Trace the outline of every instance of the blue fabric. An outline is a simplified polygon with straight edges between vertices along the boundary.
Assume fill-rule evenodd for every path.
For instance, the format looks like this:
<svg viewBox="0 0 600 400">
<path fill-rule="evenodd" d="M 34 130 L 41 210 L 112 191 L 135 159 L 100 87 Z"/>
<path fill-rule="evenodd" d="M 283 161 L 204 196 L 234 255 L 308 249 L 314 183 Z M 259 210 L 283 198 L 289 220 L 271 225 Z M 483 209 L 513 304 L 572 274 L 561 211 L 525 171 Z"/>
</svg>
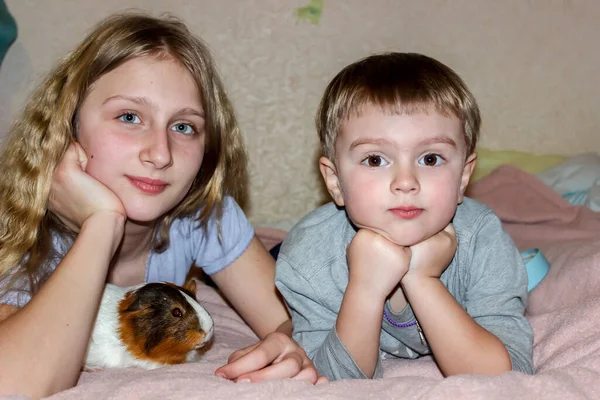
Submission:
<svg viewBox="0 0 600 400">
<path fill-rule="evenodd" d="M 254 229 L 239 206 L 232 197 L 224 198 L 223 215 L 220 222 L 221 230 L 221 236 L 218 229 L 219 224 L 214 215 L 210 218 L 206 231 L 200 227 L 198 222 L 193 218 L 186 218 L 173 221 L 170 230 L 170 246 L 162 253 L 150 252 L 146 267 L 145 282 L 167 281 L 179 285 L 183 285 L 192 264 L 202 268 L 206 274 L 211 275 L 227 267 L 243 254 L 254 237 Z M 22 277 L 15 282 L 8 291 L 1 290 L 8 284 L 11 277 L 11 272 L 0 278 L 0 304 L 9 304 L 22 307 L 32 299 L 29 290 L 29 281 L 26 276 Z M 54 240 L 54 249 L 57 255 L 41 268 L 38 276 L 41 284 L 47 279 L 72 245 L 55 235 Z"/>
<path fill-rule="evenodd" d="M 7 51 L 10 46 L 15 40 L 17 36 L 17 27 L 16 23 L 14 19 L 10 13 L 4 1 L 5 0 L 0 0 L 0 64 L 1 64 Z"/>
<path fill-rule="evenodd" d="M 576 206 L 580 206 L 585 205 L 586 202 L 589 196 L 589 190 L 575 190 L 577 191 L 573 191 L 562 194 L 562 197 L 566 199 L 569 203 Z"/>
<path fill-rule="evenodd" d="M 528 278 L 528 291 L 530 291 L 538 285 L 547 274 L 550 268 L 550 264 L 543 254 L 539 249 L 535 248 L 523 252 L 521 254 L 526 267 Z"/>
<path fill-rule="evenodd" d="M 221 222 L 222 237 L 219 239 L 216 217 L 210 218 L 206 234 L 191 218 L 176 220 L 172 223 L 170 231 L 170 247 L 163 253 L 150 253 L 147 264 L 146 277 L 147 282 L 169 281 L 178 285 L 183 285 L 192 263 L 202 268 L 206 274 L 211 275 L 223 269 L 235 261 L 247 248 L 254 236 L 254 229 L 237 203 L 230 197 L 225 197 L 223 215 Z"/>
</svg>

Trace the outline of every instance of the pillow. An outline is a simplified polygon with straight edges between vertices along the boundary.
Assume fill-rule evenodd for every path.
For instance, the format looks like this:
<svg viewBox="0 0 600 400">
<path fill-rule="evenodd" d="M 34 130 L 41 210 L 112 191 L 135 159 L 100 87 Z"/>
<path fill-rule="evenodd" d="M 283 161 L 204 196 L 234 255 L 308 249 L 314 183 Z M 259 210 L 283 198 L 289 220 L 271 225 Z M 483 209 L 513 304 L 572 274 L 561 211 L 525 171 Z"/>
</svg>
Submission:
<svg viewBox="0 0 600 400">
<path fill-rule="evenodd" d="M 17 34 L 17 27 L 14 19 L 9 12 L 6 5 L 3 0 L 0 0 L 0 63 L 1 63 L 8 49 L 13 42 L 16 38 Z"/>
<path fill-rule="evenodd" d="M 470 181 L 474 182 L 489 174 L 493 170 L 499 166 L 505 164 L 510 164 L 532 174 L 536 174 L 542 171 L 555 166 L 566 160 L 566 156 L 548 154 L 544 155 L 537 155 L 526 152 L 510 150 L 493 150 L 482 148 L 476 150 L 478 156 L 476 166 Z"/>
</svg>

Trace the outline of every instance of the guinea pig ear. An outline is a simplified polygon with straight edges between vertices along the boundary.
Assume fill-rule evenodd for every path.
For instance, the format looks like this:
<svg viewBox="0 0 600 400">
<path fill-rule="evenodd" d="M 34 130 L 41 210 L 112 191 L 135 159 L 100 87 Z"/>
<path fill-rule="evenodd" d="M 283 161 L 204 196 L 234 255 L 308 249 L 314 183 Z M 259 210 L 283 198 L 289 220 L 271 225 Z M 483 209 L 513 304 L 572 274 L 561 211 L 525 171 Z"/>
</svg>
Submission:
<svg viewBox="0 0 600 400">
<path fill-rule="evenodd" d="M 125 306 L 128 302 L 129 304 L 123 311 L 127 312 L 131 312 L 138 311 L 142 308 L 142 301 L 138 295 L 137 291 L 133 291 L 126 294 L 125 298 L 123 301 L 124 304 L 125 302 Z"/>
<path fill-rule="evenodd" d="M 183 289 L 187 290 L 193 294 L 193 298 L 196 298 L 196 280 L 192 278 L 188 279 L 183 286 Z"/>
</svg>

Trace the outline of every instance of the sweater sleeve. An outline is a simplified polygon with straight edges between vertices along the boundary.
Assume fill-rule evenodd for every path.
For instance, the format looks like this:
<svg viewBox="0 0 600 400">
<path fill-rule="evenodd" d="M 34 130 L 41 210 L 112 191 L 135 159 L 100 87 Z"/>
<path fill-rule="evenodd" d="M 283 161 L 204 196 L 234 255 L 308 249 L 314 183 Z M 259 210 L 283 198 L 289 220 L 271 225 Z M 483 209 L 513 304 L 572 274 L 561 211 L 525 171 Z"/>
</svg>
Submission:
<svg viewBox="0 0 600 400">
<path fill-rule="evenodd" d="M 347 379 L 368 379 L 340 340 L 335 329 L 337 317 L 337 312 L 327 308 L 321 298 L 321 294 L 327 292 L 317 288 L 313 281 L 319 278 L 308 279 L 286 259 L 281 253 L 277 262 L 276 285 L 285 299 L 293 320 L 293 337 L 307 353 L 314 363 L 319 372 L 330 380 Z M 381 378 L 383 374 L 380 357 L 373 378 Z"/>
<path fill-rule="evenodd" d="M 533 374 L 533 330 L 524 315 L 527 299 L 527 276 L 525 267 L 519 251 L 510 237 L 503 229 L 500 221 L 493 213 L 489 213 L 482 219 L 468 244 L 469 272 L 466 300 L 463 305 L 466 310 L 477 323 L 500 339 L 509 353 L 513 370 Z"/>
</svg>

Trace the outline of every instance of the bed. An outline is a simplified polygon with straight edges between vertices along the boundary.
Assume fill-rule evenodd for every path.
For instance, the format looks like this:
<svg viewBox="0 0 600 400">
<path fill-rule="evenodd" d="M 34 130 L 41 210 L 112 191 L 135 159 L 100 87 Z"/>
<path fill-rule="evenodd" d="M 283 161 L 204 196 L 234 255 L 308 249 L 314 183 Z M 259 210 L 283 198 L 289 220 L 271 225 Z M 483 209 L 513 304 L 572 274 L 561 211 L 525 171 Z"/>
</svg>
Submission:
<svg viewBox="0 0 600 400">
<path fill-rule="evenodd" d="M 427 357 L 413 361 L 396 359 L 385 359 L 383 380 L 340 381 L 314 386 L 303 382 L 284 380 L 250 384 L 237 384 L 214 376 L 214 370 L 225 362 L 231 352 L 254 342 L 257 338 L 213 288 L 202 284 L 198 284 L 197 297 L 215 319 L 215 339 L 203 362 L 172 366 L 150 371 L 130 369 L 83 372 L 77 385 L 73 388 L 50 397 L 54 400 L 111 398 L 120 399 L 177 399 L 265 399 L 270 398 L 303 399 L 311 398 L 330 399 L 400 398 L 405 399 L 481 399 L 488 400 L 514 398 L 541 399 L 600 399 L 600 254 L 600 214 L 584 205 L 573 205 L 556 189 L 545 183 L 541 178 L 515 166 L 506 164 L 499 167 L 470 186 L 469 195 L 493 208 L 520 249 L 539 248 L 550 262 L 551 267 L 547 275 L 530 294 L 527 316 L 534 329 L 534 361 L 536 373 L 533 377 L 512 371 L 497 377 L 465 375 L 443 379 L 431 358 Z M 270 228 L 256 230 L 267 246 L 274 245 L 282 231 Z M 600 166 L 600 159 L 596 154 L 595 158 Z"/>
<path fill-rule="evenodd" d="M 223 4 L 224 0 L 198 0 L 191 2 L 125 0 L 40 2 L 5 0 L 20 29 L 18 37 L 9 50 L 0 69 L 0 138 L 20 109 L 31 88 L 54 61 L 77 42 L 99 18 L 124 8 L 141 7 L 153 14 L 170 12 L 181 17 L 212 46 L 237 112 L 249 154 L 251 186 L 249 215 L 266 247 L 275 245 L 296 220 L 326 199 L 315 166 L 317 140 L 312 119 L 326 82 L 344 65 L 372 52 L 389 50 L 416 51 L 432 55 L 456 69 L 470 85 L 480 103 L 484 121 L 481 144 L 494 149 L 521 149 L 527 153 L 480 151 L 479 165 L 468 195 L 494 208 L 521 251 L 538 247 L 552 264 L 549 273 L 530 294 L 527 315 L 535 331 L 534 363 L 538 373 L 532 376 L 511 372 L 495 377 L 465 375 L 443 379 L 432 360 L 384 360 L 384 380 L 341 381 L 315 386 L 290 380 L 238 385 L 214 376 L 214 370 L 225 362 L 232 351 L 255 342 L 257 338 L 212 287 L 199 283 L 197 296 L 215 319 L 215 340 L 201 363 L 172 366 L 150 371 L 132 369 L 83 372 L 76 387 L 54 395 L 50 399 L 273 399 L 366 399 L 600 399 L 600 223 L 599 169 L 589 168 L 578 182 L 587 190 L 589 202 L 578 204 L 575 200 L 582 189 L 569 187 L 575 174 L 572 164 L 583 160 L 556 155 L 533 157 L 531 152 L 573 155 L 585 150 L 600 152 L 598 137 L 600 80 L 589 78 L 600 74 L 600 52 L 588 50 L 597 47 L 599 2 L 487 2 L 484 8 L 479 1 L 397 0 L 353 1 L 263 0 Z M 585 165 L 599 165 L 596 155 L 587 156 Z M 554 167 L 564 166 L 562 176 Z"/>
</svg>

